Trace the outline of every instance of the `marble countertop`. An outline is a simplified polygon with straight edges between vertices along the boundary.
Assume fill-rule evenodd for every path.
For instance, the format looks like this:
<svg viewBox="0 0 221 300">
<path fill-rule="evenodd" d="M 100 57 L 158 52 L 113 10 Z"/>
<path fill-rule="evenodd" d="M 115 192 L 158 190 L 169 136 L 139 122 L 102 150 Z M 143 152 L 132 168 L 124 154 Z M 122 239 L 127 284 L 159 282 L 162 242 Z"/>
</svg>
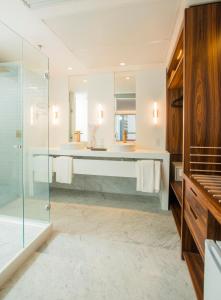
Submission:
<svg viewBox="0 0 221 300">
<path fill-rule="evenodd" d="M 72 156 L 87 157 L 92 157 L 113 158 L 160 158 L 164 159 L 169 157 L 169 153 L 168 152 L 164 150 L 154 149 L 148 149 L 142 150 L 142 149 L 131 152 L 126 152 L 108 151 L 110 150 L 104 151 L 92 151 L 87 149 L 79 150 L 65 150 L 58 148 L 50 148 L 49 150 L 49 154 L 52 155 Z"/>
</svg>

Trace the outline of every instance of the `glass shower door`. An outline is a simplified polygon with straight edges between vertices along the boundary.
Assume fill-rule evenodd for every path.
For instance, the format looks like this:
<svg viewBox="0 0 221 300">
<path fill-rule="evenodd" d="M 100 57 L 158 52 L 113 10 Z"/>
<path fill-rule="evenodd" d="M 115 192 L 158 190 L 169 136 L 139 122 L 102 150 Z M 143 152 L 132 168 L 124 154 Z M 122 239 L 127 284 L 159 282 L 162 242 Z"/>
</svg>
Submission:
<svg viewBox="0 0 221 300">
<path fill-rule="evenodd" d="M 24 237 L 25 245 L 29 244 L 48 225 L 50 213 L 49 194 L 49 179 L 48 132 L 48 58 L 28 43 L 24 41 L 23 44 L 23 131 L 24 135 L 23 160 L 24 201 Z"/>
<path fill-rule="evenodd" d="M 22 249 L 23 245 L 23 209 L 22 160 L 23 133 L 22 132 L 22 109 L 21 86 L 21 69 L 22 43 L 21 39 L 12 32 L 5 26 L 0 24 L 0 269 Z"/>
</svg>

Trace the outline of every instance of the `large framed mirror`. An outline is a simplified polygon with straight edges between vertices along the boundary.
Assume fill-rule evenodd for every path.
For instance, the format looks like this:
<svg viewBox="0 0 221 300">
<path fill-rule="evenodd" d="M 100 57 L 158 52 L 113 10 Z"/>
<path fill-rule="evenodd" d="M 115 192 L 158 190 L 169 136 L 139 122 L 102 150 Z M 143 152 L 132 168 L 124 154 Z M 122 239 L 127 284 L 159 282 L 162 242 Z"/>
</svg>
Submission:
<svg viewBox="0 0 221 300">
<path fill-rule="evenodd" d="M 116 141 L 122 141 L 124 132 L 125 130 L 127 133 L 127 141 L 136 141 L 136 78 L 134 72 L 116 72 L 115 75 L 115 91 L 114 95 L 115 107 L 115 137 Z"/>
<path fill-rule="evenodd" d="M 69 128 L 69 140 L 72 141 L 74 140 L 74 133 L 76 132 L 80 132 L 81 138 L 79 139 L 83 142 L 87 142 L 88 140 L 88 80 L 87 76 L 79 75 L 75 76 L 71 76 L 69 79 L 69 123 L 70 121 Z"/>
</svg>

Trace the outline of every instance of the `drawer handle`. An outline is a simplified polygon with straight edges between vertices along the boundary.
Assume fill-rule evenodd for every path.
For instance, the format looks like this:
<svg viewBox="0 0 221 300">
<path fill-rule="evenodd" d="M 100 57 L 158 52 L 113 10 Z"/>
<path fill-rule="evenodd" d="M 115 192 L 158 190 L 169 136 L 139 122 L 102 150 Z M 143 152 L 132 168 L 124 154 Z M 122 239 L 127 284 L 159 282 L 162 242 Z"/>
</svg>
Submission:
<svg viewBox="0 0 221 300">
<path fill-rule="evenodd" d="M 196 214 L 193 210 L 191 206 L 189 206 L 190 208 L 190 210 L 195 220 L 199 219 L 198 218 Z"/>
<path fill-rule="evenodd" d="M 191 192 L 197 197 L 197 195 L 195 191 L 194 192 L 193 188 L 190 188 Z"/>
</svg>

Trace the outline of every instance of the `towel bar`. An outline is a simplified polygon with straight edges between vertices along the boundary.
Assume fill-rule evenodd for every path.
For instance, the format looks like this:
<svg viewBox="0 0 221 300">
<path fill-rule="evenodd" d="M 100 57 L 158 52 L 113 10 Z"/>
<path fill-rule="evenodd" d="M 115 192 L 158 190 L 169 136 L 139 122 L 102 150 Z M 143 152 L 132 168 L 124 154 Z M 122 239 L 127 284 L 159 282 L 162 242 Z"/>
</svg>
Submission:
<svg viewBox="0 0 221 300">
<path fill-rule="evenodd" d="M 163 159 L 158 159 L 152 158 L 146 159 L 148 158 L 119 158 L 113 157 L 115 158 L 109 157 L 101 157 L 85 156 L 79 156 L 67 155 L 65 156 L 72 157 L 74 159 L 83 159 L 87 160 L 85 159 L 92 160 L 102 160 L 119 161 L 135 161 L 148 160 L 161 161 L 162 163 Z M 64 156 L 66 155 L 48 155 L 54 157 Z"/>
</svg>

